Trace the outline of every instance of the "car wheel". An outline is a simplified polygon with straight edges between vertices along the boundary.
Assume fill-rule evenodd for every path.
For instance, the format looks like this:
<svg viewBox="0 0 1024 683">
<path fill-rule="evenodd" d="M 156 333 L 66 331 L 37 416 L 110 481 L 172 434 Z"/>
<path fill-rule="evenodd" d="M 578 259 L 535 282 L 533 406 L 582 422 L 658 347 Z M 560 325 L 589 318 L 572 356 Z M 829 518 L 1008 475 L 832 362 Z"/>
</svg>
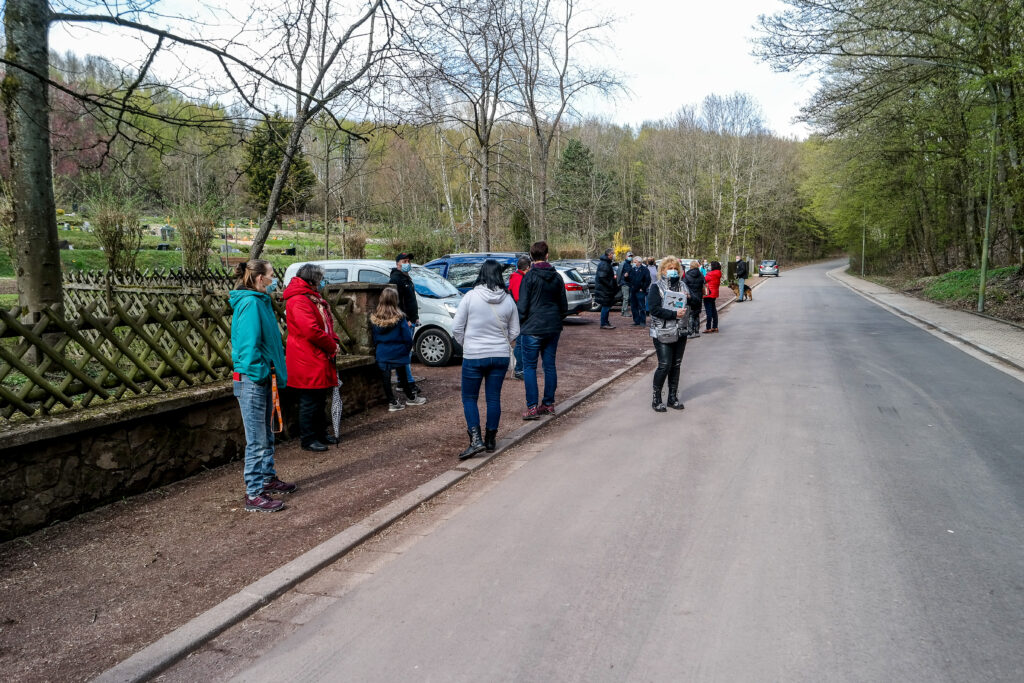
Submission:
<svg viewBox="0 0 1024 683">
<path fill-rule="evenodd" d="M 447 365 L 450 361 L 453 353 L 453 344 L 451 338 L 443 331 L 436 329 L 432 329 L 420 334 L 415 343 L 415 353 L 420 362 L 428 366 L 435 367 Z"/>
</svg>

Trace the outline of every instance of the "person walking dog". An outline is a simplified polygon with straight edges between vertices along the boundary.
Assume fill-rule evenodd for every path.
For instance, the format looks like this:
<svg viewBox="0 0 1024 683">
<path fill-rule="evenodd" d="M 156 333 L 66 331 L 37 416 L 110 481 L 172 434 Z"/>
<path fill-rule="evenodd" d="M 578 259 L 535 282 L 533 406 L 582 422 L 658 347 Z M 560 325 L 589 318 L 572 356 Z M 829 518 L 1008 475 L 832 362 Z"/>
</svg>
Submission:
<svg viewBox="0 0 1024 683">
<path fill-rule="evenodd" d="M 600 321 L 600 329 L 616 329 L 609 321 L 609 313 L 614 300 L 617 287 L 613 263 L 614 249 L 608 248 L 600 259 L 595 277 L 595 291 L 594 295 L 595 301 L 601 308 Z"/>
<path fill-rule="evenodd" d="M 689 292 L 681 278 L 681 264 L 675 256 L 665 256 L 659 267 L 659 278 L 649 287 L 648 300 L 651 317 L 650 332 L 659 362 L 653 377 L 652 409 L 658 412 L 666 412 L 668 407 L 681 411 L 685 406 L 678 400 L 678 390 L 681 362 L 685 351 L 686 339 L 685 319 L 690 315 Z M 668 382 L 668 405 L 662 401 L 662 392 L 666 378 Z"/>
<path fill-rule="evenodd" d="M 309 263 L 302 266 L 291 280 L 282 295 L 286 303 L 286 315 L 288 334 L 286 349 L 288 384 L 297 393 L 300 442 L 302 449 L 317 452 L 328 451 L 328 444 L 338 444 L 338 438 L 327 434 L 326 403 L 328 395 L 338 385 L 336 357 L 341 345 L 334 329 L 330 307 L 320 292 L 326 284 L 323 268 Z"/>
<path fill-rule="evenodd" d="M 464 348 L 461 375 L 461 394 L 470 445 L 458 455 L 460 460 L 465 460 L 483 451 L 492 452 L 496 449 L 496 438 L 501 412 L 501 389 L 509 364 L 509 350 L 513 340 L 518 338 L 520 330 L 518 309 L 504 283 L 501 264 L 493 259 L 486 259 L 482 265 L 473 289 L 466 293 L 460 302 L 453 321 L 455 340 Z M 484 384 L 487 413 L 484 434 L 481 438 L 478 402 L 481 384 Z"/>
<path fill-rule="evenodd" d="M 737 255 L 736 260 L 736 275 L 738 287 L 738 301 L 741 302 L 745 301 L 744 291 L 745 280 L 748 276 L 748 269 L 747 262 L 741 256 Z"/>
<path fill-rule="evenodd" d="M 251 260 L 236 267 L 236 286 L 229 296 L 229 302 L 233 310 L 231 330 L 233 377 L 233 393 L 239 403 L 246 440 L 243 475 L 245 484 L 244 508 L 248 511 L 274 512 L 285 508 L 283 501 L 270 498 L 270 494 L 287 494 L 296 490 L 296 484 L 281 481 L 277 476 L 274 460 L 275 442 L 272 424 L 277 386 L 285 386 L 287 382 L 287 365 L 280 333 L 270 297 L 277 285 L 271 264 L 263 260 Z"/>
<path fill-rule="evenodd" d="M 564 282 L 554 267 L 547 262 L 549 245 L 544 241 L 538 241 L 531 246 L 532 267 L 523 279 L 518 304 L 523 339 L 524 375 L 526 410 L 523 414 L 523 420 L 534 420 L 546 414 L 555 414 L 554 406 L 557 383 L 556 360 L 557 347 L 562 327 L 562 320 L 568 310 Z M 538 400 L 537 364 L 539 358 L 542 363 L 544 374 L 544 389 L 542 402 Z"/>
<path fill-rule="evenodd" d="M 706 325 L 705 332 L 710 333 L 718 333 L 718 323 L 717 300 L 719 293 L 720 284 L 722 277 L 721 264 L 715 260 L 709 263 L 709 270 L 705 277 L 706 285 L 706 293 L 703 298 L 706 319 L 705 324 Z"/>
</svg>

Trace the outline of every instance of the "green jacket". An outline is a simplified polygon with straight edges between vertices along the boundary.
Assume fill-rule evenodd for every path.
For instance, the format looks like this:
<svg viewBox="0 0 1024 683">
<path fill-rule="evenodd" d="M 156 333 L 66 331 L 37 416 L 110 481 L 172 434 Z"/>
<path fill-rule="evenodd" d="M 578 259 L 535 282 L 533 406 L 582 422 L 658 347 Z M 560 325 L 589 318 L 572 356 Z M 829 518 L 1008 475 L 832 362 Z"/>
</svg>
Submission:
<svg viewBox="0 0 1024 683">
<path fill-rule="evenodd" d="M 245 375 L 255 382 L 262 382 L 269 377 L 272 365 L 276 373 L 280 387 L 287 384 L 286 364 L 281 335 L 271 303 L 269 295 L 253 290 L 232 290 L 228 299 L 233 310 L 231 333 L 233 371 Z"/>
</svg>

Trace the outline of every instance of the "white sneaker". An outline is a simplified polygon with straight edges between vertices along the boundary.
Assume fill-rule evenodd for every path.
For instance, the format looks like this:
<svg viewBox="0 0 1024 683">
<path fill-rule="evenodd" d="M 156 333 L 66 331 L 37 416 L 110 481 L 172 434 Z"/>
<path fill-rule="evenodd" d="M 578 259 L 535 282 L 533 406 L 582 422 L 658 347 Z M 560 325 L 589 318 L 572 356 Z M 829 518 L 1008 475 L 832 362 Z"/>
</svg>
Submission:
<svg viewBox="0 0 1024 683">
<path fill-rule="evenodd" d="M 405 405 L 396 399 L 395 401 L 390 402 L 389 407 L 389 412 L 396 412 L 404 409 Z"/>
<path fill-rule="evenodd" d="M 421 405 L 425 404 L 428 400 L 424 396 L 417 394 L 414 398 L 405 400 L 407 405 Z"/>
</svg>

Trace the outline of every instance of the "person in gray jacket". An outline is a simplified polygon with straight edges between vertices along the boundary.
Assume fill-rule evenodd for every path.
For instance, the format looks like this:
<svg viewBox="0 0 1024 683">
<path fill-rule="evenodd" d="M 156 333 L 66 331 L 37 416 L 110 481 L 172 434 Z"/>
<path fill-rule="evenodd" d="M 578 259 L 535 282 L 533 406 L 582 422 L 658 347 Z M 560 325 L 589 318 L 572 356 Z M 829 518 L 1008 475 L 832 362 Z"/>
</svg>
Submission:
<svg viewBox="0 0 1024 683">
<path fill-rule="evenodd" d="M 455 339 L 463 348 L 461 387 L 462 399 L 470 444 L 459 456 L 459 460 L 465 460 L 485 450 L 492 453 L 496 447 L 496 436 L 501 414 L 501 388 L 510 363 L 510 348 L 520 333 L 519 312 L 504 282 L 501 265 L 495 259 L 488 259 L 483 263 L 473 289 L 466 293 L 459 305 L 453 322 Z M 481 438 L 478 402 L 481 383 L 485 385 L 485 398 L 487 411 L 485 436 Z"/>
</svg>

